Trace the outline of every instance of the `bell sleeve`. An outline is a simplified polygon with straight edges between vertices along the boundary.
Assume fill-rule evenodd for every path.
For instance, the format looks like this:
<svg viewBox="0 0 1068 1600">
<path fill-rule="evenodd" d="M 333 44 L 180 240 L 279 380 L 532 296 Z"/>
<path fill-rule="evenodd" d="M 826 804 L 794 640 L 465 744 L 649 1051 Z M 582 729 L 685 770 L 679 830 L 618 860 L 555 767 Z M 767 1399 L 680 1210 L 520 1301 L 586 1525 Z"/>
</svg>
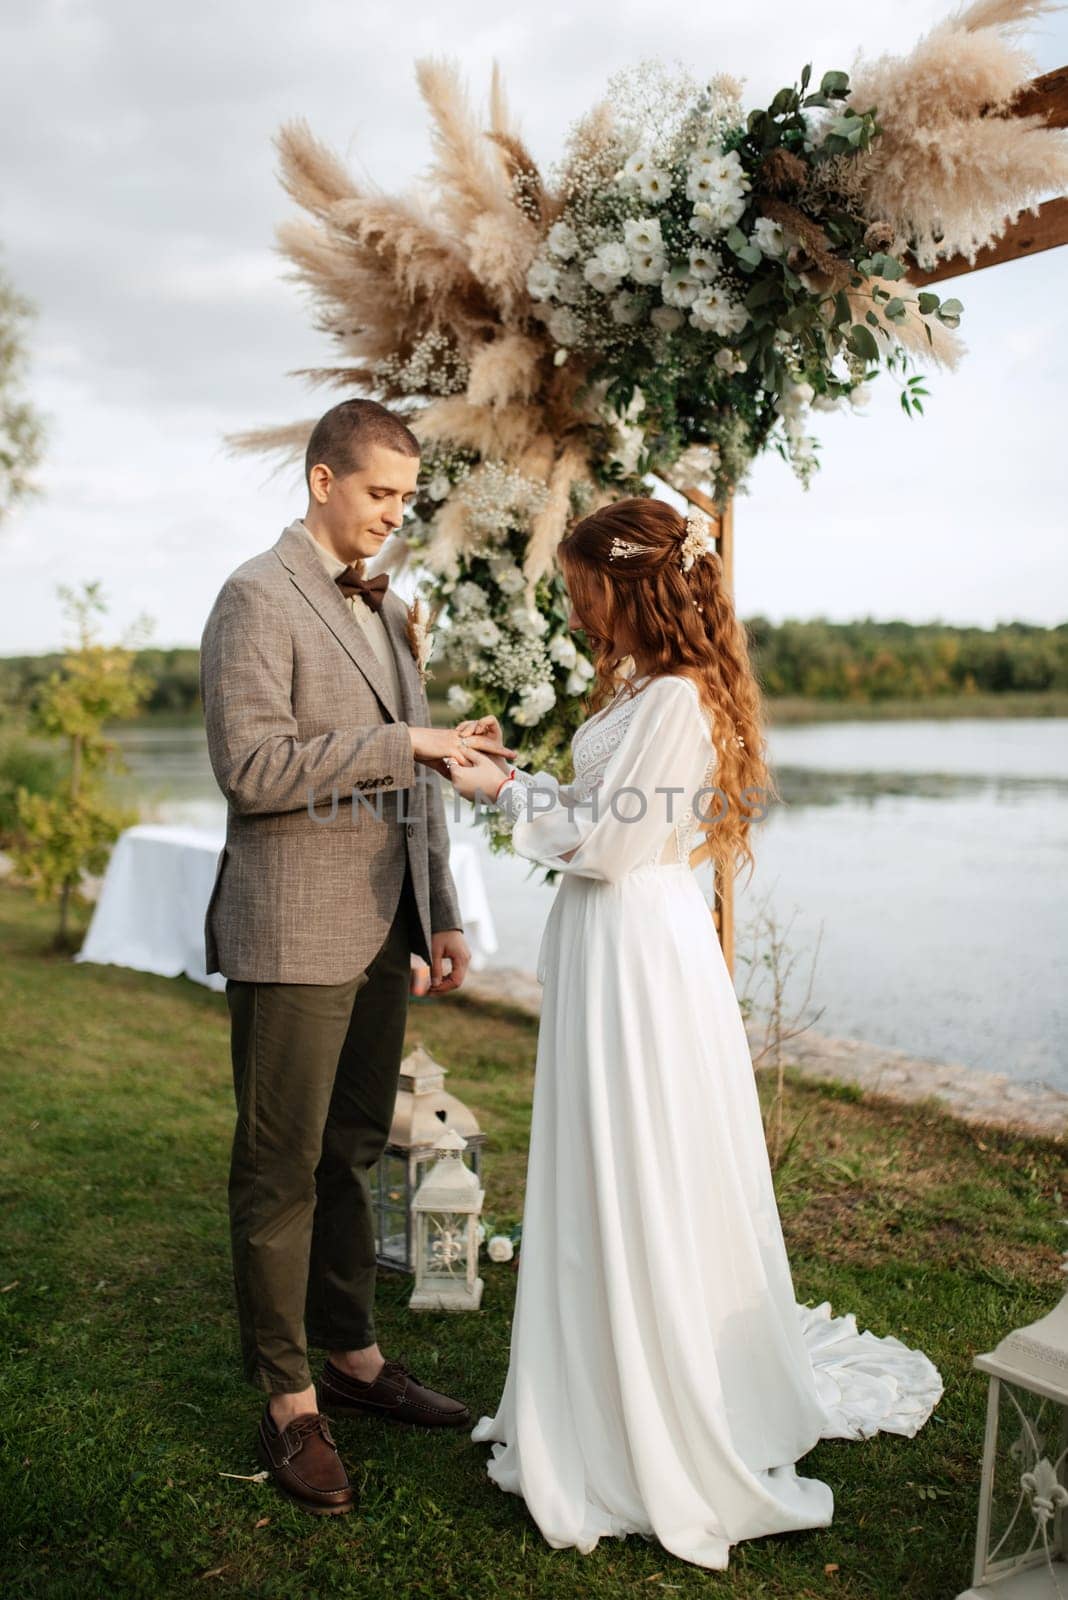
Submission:
<svg viewBox="0 0 1068 1600">
<path fill-rule="evenodd" d="M 563 785 L 546 772 L 527 773 L 521 770 L 500 789 L 495 805 L 511 823 L 511 839 L 518 854 L 552 869 L 611 882 L 656 859 L 673 828 L 698 794 L 712 747 L 706 717 L 693 684 L 682 678 L 660 677 L 641 690 L 632 717 L 598 784 L 587 796 L 576 784 Z M 697 807 L 708 808 L 709 796 L 696 798 Z"/>
</svg>

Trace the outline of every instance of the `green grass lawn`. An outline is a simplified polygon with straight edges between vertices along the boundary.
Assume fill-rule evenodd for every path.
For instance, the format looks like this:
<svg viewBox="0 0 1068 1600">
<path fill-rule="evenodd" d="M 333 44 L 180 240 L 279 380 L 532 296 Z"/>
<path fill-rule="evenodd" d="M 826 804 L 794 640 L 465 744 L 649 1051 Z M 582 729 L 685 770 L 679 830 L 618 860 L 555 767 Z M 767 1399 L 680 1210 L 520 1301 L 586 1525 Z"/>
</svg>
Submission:
<svg viewBox="0 0 1068 1600">
<path fill-rule="evenodd" d="M 485 1475 L 486 1446 L 376 1423 L 337 1423 L 336 1434 L 363 1501 L 354 1516 L 311 1519 L 266 1485 L 220 1476 L 256 1472 L 252 1437 L 262 1397 L 239 1377 L 227 1238 L 225 1186 L 232 1113 L 225 998 L 186 982 L 73 963 L 47 954 L 52 916 L 14 887 L 0 886 L 0 1044 L 2 1088 L 0 1324 L 2 1467 L 0 1572 L 6 1596 L 96 1600 L 225 1594 L 307 1600 L 369 1596 L 548 1597 L 720 1593 L 741 1597 L 945 1600 L 967 1584 L 970 1568 L 985 1394 L 969 1358 L 1053 1305 L 1063 1286 L 1059 1268 L 1062 1147 L 956 1124 L 931 1104 L 905 1108 L 846 1089 L 789 1080 L 788 1128 L 805 1118 L 788 1168 L 776 1180 L 798 1296 L 923 1347 L 941 1369 L 947 1393 L 915 1440 L 824 1441 L 805 1457 L 801 1471 L 831 1484 L 837 1509 L 832 1527 L 738 1544 L 726 1574 L 703 1573 L 639 1538 L 604 1541 L 590 1557 L 547 1548 L 518 1498 L 502 1493 Z M 474 1107 L 487 1133 L 487 1209 L 500 1226 L 519 1219 L 536 1032 L 529 1018 L 456 999 L 413 1003 L 409 1032 L 450 1068 L 449 1086 Z M 505 1370 L 515 1267 L 486 1264 L 482 1312 L 456 1316 L 408 1313 L 409 1279 L 383 1274 L 378 1297 L 382 1344 L 432 1384 L 467 1398 L 476 1416 L 495 1407 Z"/>
</svg>

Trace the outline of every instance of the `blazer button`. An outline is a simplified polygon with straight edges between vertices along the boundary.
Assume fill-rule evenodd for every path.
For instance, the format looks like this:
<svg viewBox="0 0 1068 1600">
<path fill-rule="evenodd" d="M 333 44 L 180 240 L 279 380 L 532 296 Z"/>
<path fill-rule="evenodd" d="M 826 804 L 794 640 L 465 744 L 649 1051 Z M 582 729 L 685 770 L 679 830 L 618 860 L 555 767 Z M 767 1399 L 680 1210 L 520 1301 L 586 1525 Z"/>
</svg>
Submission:
<svg viewBox="0 0 1068 1600">
<path fill-rule="evenodd" d="M 407 826 L 407 835 L 409 838 L 414 837 L 415 833 L 415 828 L 414 824 L 409 823 Z"/>
</svg>

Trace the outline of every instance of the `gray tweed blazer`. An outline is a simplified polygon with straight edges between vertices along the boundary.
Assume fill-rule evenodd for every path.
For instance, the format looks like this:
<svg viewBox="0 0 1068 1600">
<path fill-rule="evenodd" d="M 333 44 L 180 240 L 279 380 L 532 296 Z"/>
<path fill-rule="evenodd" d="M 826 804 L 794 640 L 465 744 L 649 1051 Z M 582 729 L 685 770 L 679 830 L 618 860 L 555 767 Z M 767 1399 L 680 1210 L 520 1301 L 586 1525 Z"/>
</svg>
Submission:
<svg viewBox="0 0 1068 1600">
<path fill-rule="evenodd" d="M 429 961 L 431 933 L 462 927 L 450 862 L 441 778 L 413 758 L 406 724 L 429 726 L 429 707 L 406 636 L 406 604 L 390 590 L 380 611 L 395 652 L 403 703 L 395 704 L 381 664 L 298 522 L 293 522 L 270 549 L 246 561 L 225 580 L 210 613 L 201 640 L 200 683 L 211 766 L 228 804 L 227 831 L 205 920 L 206 970 L 244 981 L 322 984 L 347 982 L 365 969 L 387 938 L 409 863 L 418 907 L 422 948 L 416 952 Z"/>
</svg>

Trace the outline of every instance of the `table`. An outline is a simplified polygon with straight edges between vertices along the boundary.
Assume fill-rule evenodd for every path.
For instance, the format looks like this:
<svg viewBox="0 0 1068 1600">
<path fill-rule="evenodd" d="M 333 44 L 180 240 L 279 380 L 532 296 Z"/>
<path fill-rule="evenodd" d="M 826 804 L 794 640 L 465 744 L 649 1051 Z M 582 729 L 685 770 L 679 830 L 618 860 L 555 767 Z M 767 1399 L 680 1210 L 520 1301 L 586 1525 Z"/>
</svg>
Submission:
<svg viewBox="0 0 1068 1600">
<path fill-rule="evenodd" d="M 204 921 L 225 836 L 223 831 L 189 826 L 145 823 L 124 830 L 114 846 L 86 937 L 74 961 L 116 965 L 170 977 L 182 975 L 213 990 L 225 990 L 225 974 L 205 972 Z M 452 843 L 450 861 L 466 938 L 472 952 L 471 969 L 481 969 L 498 945 L 478 855 L 473 843 Z"/>
</svg>

